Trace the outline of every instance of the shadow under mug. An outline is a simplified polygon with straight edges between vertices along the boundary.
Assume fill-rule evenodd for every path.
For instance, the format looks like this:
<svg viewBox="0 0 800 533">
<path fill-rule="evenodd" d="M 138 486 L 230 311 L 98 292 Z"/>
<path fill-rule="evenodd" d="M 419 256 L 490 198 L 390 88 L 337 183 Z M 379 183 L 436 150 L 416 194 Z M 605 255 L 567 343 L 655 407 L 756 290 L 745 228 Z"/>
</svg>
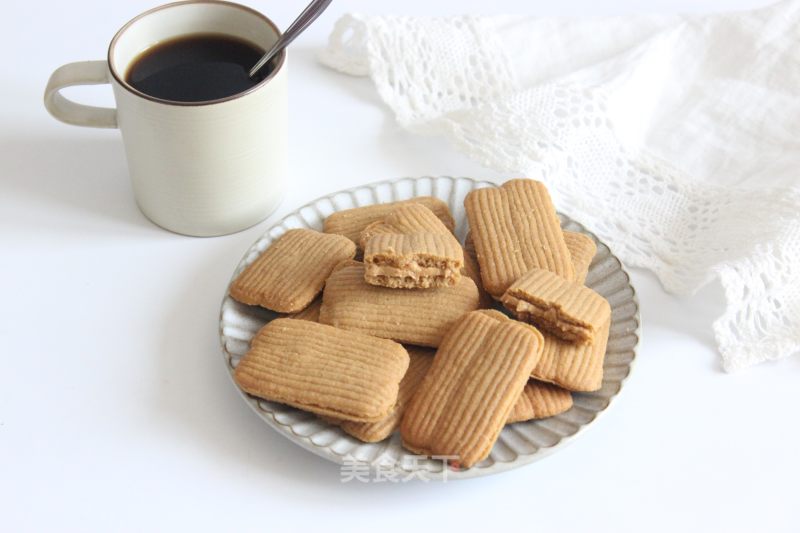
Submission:
<svg viewBox="0 0 800 533">
<path fill-rule="evenodd" d="M 57 119 L 70 124 L 102 128 L 119 128 L 122 135 L 136 201 L 143 214 L 156 224 L 171 231 L 191 236 L 214 236 L 236 232 L 262 221 L 276 209 L 283 195 L 287 168 L 288 93 L 286 51 L 280 52 L 271 75 L 249 90 L 218 100 L 199 102 L 175 102 L 152 97 L 135 89 L 125 81 L 125 73 L 137 56 L 150 47 L 167 39 L 198 33 L 232 36 L 252 43 L 266 50 L 279 38 L 280 32 L 272 21 L 256 11 L 238 4 L 215 0 L 190 0 L 160 6 L 140 14 L 121 28 L 110 42 L 107 60 L 71 63 L 58 68 L 50 78 L 44 95 L 45 107 Z M 59 92 L 66 86 L 111 83 L 117 109 L 88 106 L 69 101 Z"/>
</svg>

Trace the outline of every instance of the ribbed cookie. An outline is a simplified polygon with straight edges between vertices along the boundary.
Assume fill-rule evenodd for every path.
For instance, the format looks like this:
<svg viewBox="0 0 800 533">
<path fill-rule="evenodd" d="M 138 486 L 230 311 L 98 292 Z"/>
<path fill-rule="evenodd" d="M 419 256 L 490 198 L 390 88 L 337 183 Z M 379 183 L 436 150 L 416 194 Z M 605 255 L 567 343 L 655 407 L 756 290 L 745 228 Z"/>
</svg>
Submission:
<svg viewBox="0 0 800 533">
<path fill-rule="evenodd" d="M 594 341 L 590 344 L 578 344 L 565 341 L 544 332 L 544 347 L 542 355 L 530 376 L 536 379 L 556 384 L 566 389 L 573 391 L 591 392 L 601 388 L 603 376 L 603 366 L 609 334 L 610 322 L 610 317 L 595 335 Z"/>
<path fill-rule="evenodd" d="M 368 240 L 364 253 L 365 279 L 369 284 L 393 288 L 428 288 L 454 286 L 461 277 L 461 269 L 464 263 L 463 251 L 457 240 L 451 234 L 429 233 L 382 233 L 374 235 Z"/>
<path fill-rule="evenodd" d="M 574 279 L 574 270 L 557 215 L 547 190 L 543 184 L 534 180 L 519 179 L 509 181 L 499 188 L 488 188 L 472 191 L 466 196 L 464 203 L 476 249 L 484 289 L 497 299 L 518 279 L 533 268 L 547 269 L 569 280 Z"/>
<path fill-rule="evenodd" d="M 453 218 L 446 203 L 434 197 L 417 197 L 410 200 L 365 206 L 336 212 L 328 216 L 324 222 L 323 232 L 343 235 L 358 244 L 361 232 L 370 224 L 380 221 L 399 206 L 415 203 L 425 206 L 437 216 L 452 233 L 455 226 Z"/>
<path fill-rule="evenodd" d="M 471 237 L 471 232 L 468 231 L 463 248 L 464 254 L 464 266 L 461 273 L 473 279 L 479 291 L 479 309 L 491 309 L 494 305 L 494 300 L 483 288 L 479 265 L 477 259 L 473 241 Z"/>
<path fill-rule="evenodd" d="M 520 320 L 534 324 L 541 329 L 567 341 L 582 343 L 591 343 L 597 333 L 610 317 L 610 305 L 602 296 L 587 287 L 566 280 L 550 271 L 534 268 L 510 286 L 501 299 L 504 306 L 508 309 Z"/>
<path fill-rule="evenodd" d="M 400 344 L 387 340 L 363 335 L 308 321 L 280 318 L 270 322 L 259 331 L 252 341 L 250 349 L 235 368 L 234 377 L 239 386 L 248 393 L 267 400 L 279 402 L 322 415 L 363 422 L 374 422 L 386 417 L 397 401 L 399 384 L 409 365 L 409 355 Z"/>
<path fill-rule="evenodd" d="M 597 251 L 596 245 L 593 239 L 587 235 L 578 232 L 564 231 L 563 236 L 567 247 L 570 253 L 571 261 L 575 272 L 573 281 L 580 284 L 584 283 L 591 263 Z"/>
<path fill-rule="evenodd" d="M 344 431 L 362 441 L 367 442 L 379 442 L 391 435 L 397 428 L 408 403 L 431 366 L 435 352 L 431 349 L 411 346 L 405 346 L 410 358 L 409 367 L 400 383 L 397 401 L 389 415 L 376 422 L 335 421 Z"/>
<path fill-rule="evenodd" d="M 366 226 L 360 234 L 358 244 L 363 250 L 370 238 L 375 235 L 385 233 L 432 233 L 452 236 L 452 227 L 447 225 L 432 211 L 424 205 L 416 203 L 402 203 L 397 206 L 383 218 Z"/>
<path fill-rule="evenodd" d="M 586 234 L 564 230 L 563 235 L 566 246 L 570 253 L 570 258 L 573 265 L 574 272 L 574 281 L 583 284 L 588 273 L 589 268 L 593 259 L 596 254 L 596 244 L 593 239 Z M 465 256 L 465 266 L 469 257 L 473 258 L 476 267 L 476 271 L 479 273 L 476 251 L 471 231 L 468 231 L 465 240 L 464 248 Z"/>
<path fill-rule="evenodd" d="M 511 412 L 507 421 L 509 423 L 545 418 L 562 413 L 570 409 L 574 403 L 570 392 L 555 385 L 534 380 L 529 380 Z"/>
<path fill-rule="evenodd" d="M 470 278 L 462 277 L 455 286 L 424 290 L 399 290 L 369 285 L 364 279 L 364 265 L 350 260 L 338 266 L 327 280 L 323 294 L 323 303 L 320 315 L 320 322 L 344 329 L 415 345 L 437 347 L 444 335 L 461 316 L 478 307 L 478 290 Z"/>
<path fill-rule="evenodd" d="M 538 360 L 542 347 L 542 337 L 535 328 L 509 319 L 503 314 L 493 310 L 474 311 L 463 318 L 447 334 L 435 356 L 432 366 L 407 408 L 401 423 L 401 434 L 404 446 L 414 452 L 429 455 L 455 455 L 461 467 L 470 467 L 487 456 L 527 383 L 530 371 Z"/>
<path fill-rule="evenodd" d="M 310 304 L 323 288 L 326 279 L 338 262 L 355 257 L 356 247 L 352 242 L 342 236 L 326 234 L 306 229 L 294 229 L 288 231 L 278 239 L 252 263 L 246 267 L 232 283 L 230 289 L 231 297 L 240 302 L 250 305 L 258 305 L 282 313 L 293 313 L 301 311 Z"/>
<path fill-rule="evenodd" d="M 565 341 L 545 332 L 543 353 L 532 373 L 533 378 L 558 385 L 568 390 L 586 392 L 598 390 L 602 386 L 603 366 L 609 333 L 610 318 L 598 332 L 592 344 L 578 344 Z M 588 268 L 596 252 L 596 245 L 592 239 L 582 234 L 565 231 L 564 236 L 570 251 L 578 282 L 585 282 L 585 276 L 581 278 L 581 271 Z"/>
</svg>

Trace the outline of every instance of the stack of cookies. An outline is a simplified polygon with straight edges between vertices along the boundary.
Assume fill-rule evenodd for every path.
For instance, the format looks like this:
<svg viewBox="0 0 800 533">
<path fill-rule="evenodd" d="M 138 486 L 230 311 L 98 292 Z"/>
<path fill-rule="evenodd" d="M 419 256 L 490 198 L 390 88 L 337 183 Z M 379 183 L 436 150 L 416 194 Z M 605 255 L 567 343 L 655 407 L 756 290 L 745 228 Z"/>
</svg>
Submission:
<svg viewBox="0 0 800 533">
<path fill-rule="evenodd" d="M 463 247 L 454 235 L 454 221 L 445 203 L 430 196 L 336 212 L 325 220 L 323 232 L 301 229 L 287 231 L 233 281 L 229 292 L 235 300 L 283 314 L 259 330 L 233 376 L 248 394 L 313 412 L 364 442 L 378 442 L 399 428 L 405 448 L 419 454 L 457 457 L 458 466 L 467 468 L 486 458 L 505 424 L 557 415 L 572 407 L 571 391 L 592 391 L 600 388 L 611 317 L 609 302 L 583 284 L 597 247 L 587 235 L 563 231 L 545 186 L 537 181 L 519 179 L 499 187 L 472 191 L 464 201 L 470 229 Z"/>
</svg>

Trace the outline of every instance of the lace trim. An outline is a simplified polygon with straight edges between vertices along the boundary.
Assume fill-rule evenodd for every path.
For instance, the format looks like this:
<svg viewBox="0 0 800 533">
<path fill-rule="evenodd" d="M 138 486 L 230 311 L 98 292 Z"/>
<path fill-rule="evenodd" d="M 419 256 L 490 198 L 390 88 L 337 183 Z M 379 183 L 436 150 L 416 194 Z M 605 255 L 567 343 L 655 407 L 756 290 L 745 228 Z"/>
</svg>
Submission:
<svg viewBox="0 0 800 533">
<path fill-rule="evenodd" d="M 607 112 L 608 99 L 602 88 L 585 88 L 559 82 L 520 89 L 510 63 L 492 28 L 479 18 L 433 19 L 346 16 L 338 22 L 322 61 L 334 68 L 355 75 L 370 75 L 384 101 L 390 106 L 402 126 L 419 133 L 444 135 L 461 151 L 485 166 L 509 173 L 534 177 L 547 183 L 559 208 L 597 233 L 629 264 L 653 270 L 668 291 L 690 295 L 717 276 L 725 289 L 727 309 L 713 327 L 726 370 L 733 371 L 761 361 L 790 355 L 800 350 L 800 200 L 800 190 L 732 188 L 702 184 L 646 151 L 630 151 L 619 141 Z"/>
</svg>

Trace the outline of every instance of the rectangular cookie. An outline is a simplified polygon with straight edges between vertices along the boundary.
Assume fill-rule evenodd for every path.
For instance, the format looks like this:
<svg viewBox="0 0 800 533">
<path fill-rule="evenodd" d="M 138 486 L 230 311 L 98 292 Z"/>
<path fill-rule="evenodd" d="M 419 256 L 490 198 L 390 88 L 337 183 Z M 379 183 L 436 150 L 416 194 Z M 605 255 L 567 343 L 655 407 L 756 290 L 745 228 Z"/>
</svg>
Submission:
<svg viewBox="0 0 800 533">
<path fill-rule="evenodd" d="M 400 344 L 387 340 L 345 331 L 333 327 L 302 320 L 279 318 L 268 323 L 255 336 L 248 351 L 235 368 L 234 379 L 244 391 L 259 398 L 282 403 L 322 415 L 362 422 L 375 422 L 387 416 L 397 401 L 399 384 L 409 365 L 409 355 Z"/>
<path fill-rule="evenodd" d="M 435 352 L 431 349 L 412 346 L 405 346 L 411 360 L 408 369 L 400 382 L 397 400 L 394 407 L 387 416 L 376 422 L 359 422 L 330 420 L 339 425 L 347 433 L 364 442 L 379 442 L 390 436 L 397 428 L 408 403 L 431 366 Z"/>
<path fill-rule="evenodd" d="M 361 233 L 360 245 L 364 251 L 364 261 L 366 265 L 366 281 L 370 284 L 395 288 L 428 288 L 454 285 L 460 276 L 463 265 L 463 251 L 453 234 L 431 210 L 421 204 L 409 203 L 398 206 L 380 221 L 368 225 Z"/>
<path fill-rule="evenodd" d="M 589 268 L 593 259 L 596 254 L 596 245 L 593 239 L 586 234 L 564 230 L 563 235 L 573 266 L 575 273 L 575 282 L 583 284 L 588 273 Z M 464 245 L 465 261 L 465 267 L 480 275 L 477 259 L 477 254 L 472 236 L 472 232 L 470 230 L 466 236 Z M 481 282 L 473 278 L 482 290 Z M 466 263 L 471 262 L 474 267 Z"/>
<path fill-rule="evenodd" d="M 555 385 L 534 380 L 529 380 L 507 419 L 507 423 L 512 423 L 536 419 L 551 417 L 569 410 L 574 403 L 570 392 Z"/>
<path fill-rule="evenodd" d="M 454 230 L 455 224 L 452 216 L 446 203 L 434 197 L 423 196 L 404 201 L 372 205 L 340 211 L 331 214 L 324 220 L 323 232 L 342 235 L 358 244 L 361 232 L 370 224 L 380 221 L 399 206 L 411 203 L 421 204 L 433 212 L 451 232 Z"/>
<path fill-rule="evenodd" d="M 319 321 L 343 329 L 395 340 L 404 343 L 432 347 L 437 347 L 445 333 L 452 327 L 461 316 L 477 308 L 478 302 L 478 291 L 471 279 L 462 276 L 455 286 L 424 290 L 399 290 L 370 285 L 364 280 L 365 269 L 363 264 L 351 261 L 339 265 L 327 280 L 323 294 L 323 302 Z"/>
<path fill-rule="evenodd" d="M 370 238 L 377 234 L 390 233 L 427 233 L 447 235 L 455 239 L 451 228 L 446 225 L 428 208 L 422 204 L 412 203 L 404 203 L 397 206 L 383 218 L 366 226 L 360 235 L 358 243 L 361 249 L 365 249 Z"/>
<path fill-rule="evenodd" d="M 587 287 L 566 280 L 550 271 L 534 268 L 510 286 L 501 299 L 504 306 L 508 309 L 520 320 L 531 323 L 543 330 L 566 341 L 581 343 L 591 343 L 598 331 L 610 317 L 610 305 L 602 296 Z"/>
<path fill-rule="evenodd" d="M 540 333 L 534 328 L 513 320 L 494 310 L 482 310 L 473 312 L 462 318 L 447 334 L 437 352 L 431 368 L 406 409 L 401 424 L 401 434 L 404 446 L 413 452 L 428 455 L 456 455 L 459 466 L 467 468 L 487 457 L 523 390 L 530 374 L 540 355 L 543 341 Z"/>
<path fill-rule="evenodd" d="M 326 279 L 337 264 L 344 260 L 351 259 L 355 256 L 356 248 L 353 242 L 341 236 L 326 234 L 307 229 L 294 229 L 288 231 L 271 244 L 258 258 L 244 269 L 230 285 L 230 294 L 232 298 L 244 304 L 260 306 L 281 313 L 296 313 L 307 307 L 322 290 Z"/>
<path fill-rule="evenodd" d="M 609 334 L 610 322 L 610 317 L 595 335 L 594 341 L 590 344 L 578 344 L 565 341 L 547 333 L 543 333 L 544 345 L 542 355 L 531 374 L 532 378 L 556 384 L 571 391 L 589 392 L 601 389 L 603 376 L 603 366 Z"/>
<path fill-rule="evenodd" d="M 484 288 L 492 297 L 499 298 L 518 279 L 533 268 L 547 269 L 569 280 L 574 280 L 575 273 L 556 212 L 546 188 L 542 183 L 532 180 L 519 179 L 508 181 L 502 187 L 480 189 L 470 192 L 466 197 L 464 203 L 476 249 Z"/>
<path fill-rule="evenodd" d="M 461 276 L 461 270 L 464 264 L 463 251 L 457 240 L 450 234 L 416 233 L 406 234 L 381 233 L 370 238 L 364 251 L 365 279 L 369 284 L 393 288 L 429 288 L 455 286 Z"/>
<path fill-rule="evenodd" d="M 597 251 L 596 245 L 593 239 L 586 234 L 564 230 L 563 235 L 567 247 L 570 253 L 571 261 L 575 272 L 573 281 L 580 284 L 584 284 L 591 263 Z"/>
</svg>

